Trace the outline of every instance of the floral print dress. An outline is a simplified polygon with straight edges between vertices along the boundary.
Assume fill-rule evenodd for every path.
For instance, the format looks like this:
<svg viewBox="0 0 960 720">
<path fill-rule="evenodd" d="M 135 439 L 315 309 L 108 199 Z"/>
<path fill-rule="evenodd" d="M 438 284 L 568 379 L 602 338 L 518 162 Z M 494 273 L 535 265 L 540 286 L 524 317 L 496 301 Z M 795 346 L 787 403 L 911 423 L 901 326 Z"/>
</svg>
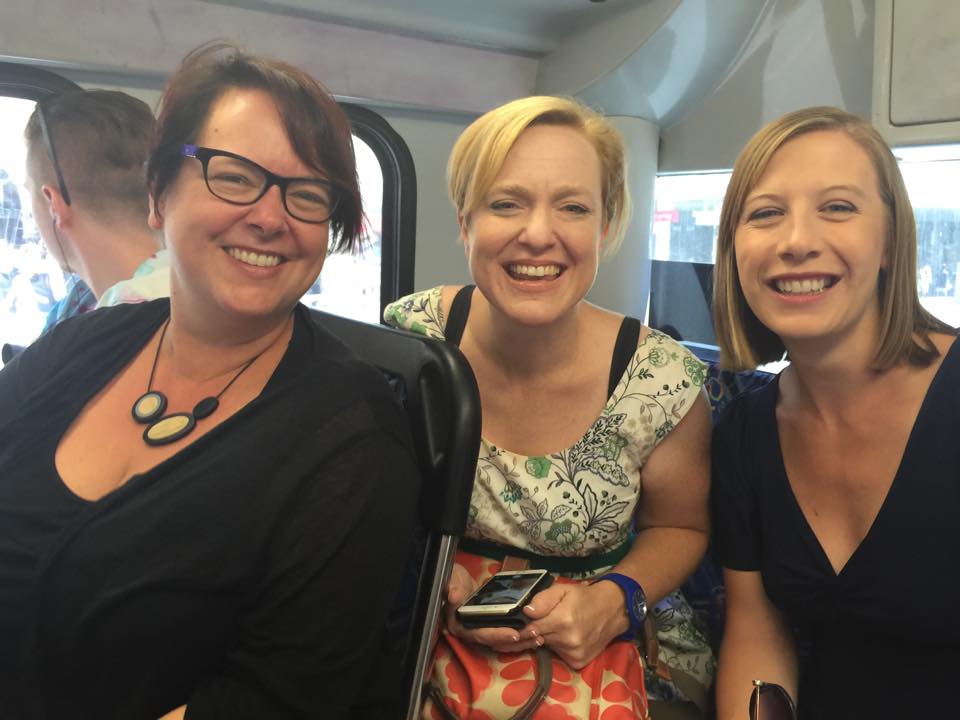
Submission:
<svg viewBox="0 0 960 720">
<path fill-rule="evenodd" d="M 633 520 L 641 490 L 641 470 L 652 451 L 682 419 L 701 392 L 707 367 L 676 341 L 652 329 L 642 339 L 599 417 L 574 446 L 542 457 L 521 455 L 482 439 L 466 531 L 468 539 L 496 543 L 539 555 L 567 558 L 597 555 L 623 548 L 634 539 Z M 715 664 L 705 631 L 681 593 L 676 590 L 654 607 L 661 657 L 671 669 L 680 669 L 705 688 L 710 686 Z M 403 298 L 384 309 L 387 324 L 443 340 L 446 322 L 441 303 L 441 286 Z M 680 695 L 676 687 L 648 671 L 645 682 L 650 699 L 672 700 Z M 583 573 L 563 573 L 581 580 L 605 572 L 610 566 Z"/>
</svg>

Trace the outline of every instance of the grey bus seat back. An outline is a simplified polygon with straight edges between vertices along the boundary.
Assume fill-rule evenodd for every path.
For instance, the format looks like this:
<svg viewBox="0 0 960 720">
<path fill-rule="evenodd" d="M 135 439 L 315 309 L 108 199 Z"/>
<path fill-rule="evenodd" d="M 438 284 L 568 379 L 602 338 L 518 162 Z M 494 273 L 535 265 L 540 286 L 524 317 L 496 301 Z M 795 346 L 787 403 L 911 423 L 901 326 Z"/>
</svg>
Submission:
<svg viewBox="0 0 960 720">
<path fill-rule="evenodd" d="M 314 321 L 338 337 L 360 357 L 380 369 L 392 386 L 407 413 L 422 478 L 419 506 L 418 535 L 422 550 L 403 662 L 404 686 L 409 691 L 406 716 L 411 720 L 419 715 L 422 691 L 441 620 L 441 610 L 457 544 L 465 529 L 480 443 L 481 419 L 479 394 L 472 370 L 459 349 L 448 343 L 402 331 L 352 320 L 319 311 L 310 311 Z"/>
</svg>

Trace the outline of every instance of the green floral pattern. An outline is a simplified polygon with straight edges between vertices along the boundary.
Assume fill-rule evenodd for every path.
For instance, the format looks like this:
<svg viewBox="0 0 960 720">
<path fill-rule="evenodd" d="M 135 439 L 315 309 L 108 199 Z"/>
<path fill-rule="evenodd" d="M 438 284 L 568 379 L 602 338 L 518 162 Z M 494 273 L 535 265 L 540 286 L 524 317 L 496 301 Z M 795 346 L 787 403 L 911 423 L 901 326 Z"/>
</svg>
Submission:
<svg viewBox="0 0 960 720">
<path fill-rule="evenodd" d="M 683 417 L 696 398 L 705 379 L 705 366 L 678 343 L 662 333 L 651 330 L 639 345 L 624 374 L 602 412 L 580 440 L 571 447 L 546 456 L 522 456 L 482 441 L 471 505 L 473 510 L 467 531 L 468 536 L 510 545 L 545 555 L 578 556 L 602 552 L 617 547 L 630 535 L 633 517 L 641 490 L 641 470 L 649 454 Z M 387 323 L 442 340 L 446 320 L 440 306 L 441 287 L 404 297 L 386 308 L 384 317 Z"/>
<path fill-rule="evenodd" d="M 652 329 L 639 344 L 625 372 L 598 418 L 574 446 L 546 456 L 522 456 L 482 440 L 466 532 L 468 536 L 524 549 L 541 555 L 582 556 L 612 550 L 631 537 L 633 518 L 641 491 L 641 469 L 652 451 L 682 419 L 702 390 L 707 368 L 679 343 Z M 440 307 L 441 287 L 404 297 L 384 310 L 386 323 L 443 340 L 446 320 Z M 689 622 L 676 622 L 670 629 L 674 642 L 658 632 L 664 644 L 675 649 L 674 662 L 708 684 L 714 663 L 705 637 Z M 678 592 L 666 598 L 678 606 L 668 614 L 685 620 L 692 616 L 689 606 Z"/>
</svg>

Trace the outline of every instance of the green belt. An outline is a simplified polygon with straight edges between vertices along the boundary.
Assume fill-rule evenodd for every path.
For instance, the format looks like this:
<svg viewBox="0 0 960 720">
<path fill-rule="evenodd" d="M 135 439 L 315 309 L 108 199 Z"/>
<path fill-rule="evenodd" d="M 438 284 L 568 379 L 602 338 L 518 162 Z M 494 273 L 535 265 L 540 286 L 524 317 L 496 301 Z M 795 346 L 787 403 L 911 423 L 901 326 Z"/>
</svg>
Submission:
<svg viewBox="0 0 960 720">
<path fill-rule="evenodd" d="M 460 541 L 458 546 L 461 550 L 484 557 L 500 560 L 509 555 L 529 560 L 532 567 L 563 575 L 575 573 L 587 573 L 615 565 L 626 556 L 633 544 L 632 538 L 615 548 L 606 552 L 582 557 L 570 557 L 544 556 L 520 549 L 491 542 L 476 540 L 464 537 Z"/>
</svg>

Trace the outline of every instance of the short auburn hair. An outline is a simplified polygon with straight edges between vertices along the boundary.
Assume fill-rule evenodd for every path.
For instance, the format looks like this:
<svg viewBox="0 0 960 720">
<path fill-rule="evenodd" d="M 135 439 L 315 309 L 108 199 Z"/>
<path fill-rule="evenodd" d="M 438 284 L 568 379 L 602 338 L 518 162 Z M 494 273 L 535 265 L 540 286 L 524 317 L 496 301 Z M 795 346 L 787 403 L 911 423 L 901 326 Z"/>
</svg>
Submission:
<svg viewBox="0 0 960 720">
<path fill-rule="evenodd" d="M 183 160 L 181 153 L 182 145 L 195 143 L 215 103 L 230 89 L 262 90 L 269 95 L 277 107 L 288 137 L 297 155 L 308 165 L 324 175 L 335 187 L 339 200 L 330 221 L 332 251 L 357 249 L 363 236 L 363 214 L 355 161 L 350 122 L 342 108 L 322 86 L 306 72 L 285 62 L 250 54 L 232 44 L 212 41 L 189 53 L 167 83 L 160 101 L 156 136 L 147 166 L 147 180 L 155 208 L 160 206 L 160 198 L 179 173 Z"/>
<path fill-rule="evenodd" d="M 886 211 L 885 250 L 888 266 L 880 271 L 879 292 L 881 327 L 878 346 L 873 362 L 875 369 L 887 369 L 902 361 L 920 365 L 927 364 L 940 355 L 929 336 L 931 332 L 955 333 L 954 329 L 934 317 L 920 305 L 916 282 L 916 228 L 912 207 L 896 160 L 887 144 L 868 121 L 838 108 L 820 106 L 791 112 L 767 124 L 752 137 L 737 158 L 721 210 L 714 275 L 713 308 L 715 329 L 723 366 L 737 370 L 751 370 L 764 363 L 780 360 L 786 351 L 783 341 L 759 320 L 748 305 L 741 287 L 736 262 L 735 238 L 747 198 L 761 178 L 776 152 L 790 140 L 815 131 L 834 131 L 844 133 L 861 147 L 870 159 L 877 177 L 877 189 Z"/>
<path fill-rule="evenodd" d="M 572 98 L 553 96 L 531 96 L 507 103 L 486 113 L 472 123 L 459 137 L 452 150 L 447 167 L 448 191 L 459 216 L 465 218 L 477 208 L 497 177 L 508 154 L 524 130 L 535 125 L 552 125 L 568 127 L 581 131 L 595 149 L 601 164 L 603 215 L 603 224 L 609 228 L 604 246 L 605 254 L 614 252 L 625 234 L 631 207 L 626 178 L 626 165 L 623 140 L 620 134 L 605 117 Z"/>
</svg>

